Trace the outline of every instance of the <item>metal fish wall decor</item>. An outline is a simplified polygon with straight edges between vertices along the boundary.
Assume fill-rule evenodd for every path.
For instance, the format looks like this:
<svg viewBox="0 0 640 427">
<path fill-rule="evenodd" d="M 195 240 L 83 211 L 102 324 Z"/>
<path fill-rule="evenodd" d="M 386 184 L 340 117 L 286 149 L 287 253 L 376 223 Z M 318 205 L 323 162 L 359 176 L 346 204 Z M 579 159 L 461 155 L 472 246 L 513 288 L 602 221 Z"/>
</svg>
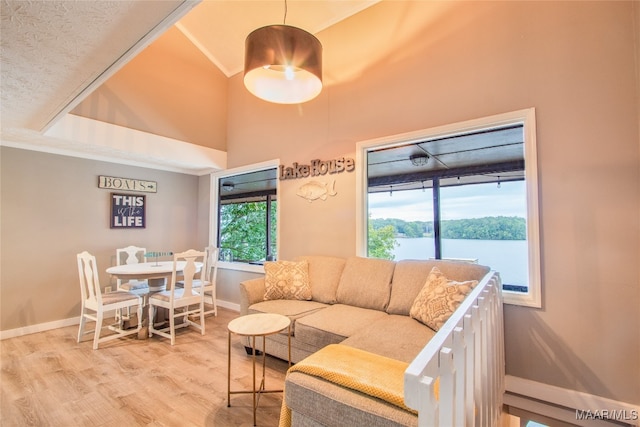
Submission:
<svg viewBox="0 0 640 427">
<path fill-rule="evenodd" d="M 335 184 L 336 180 L 334 179 L 329 186 L 328 182 L 317 181 L 313 180 L 306 183 L 299 187 L 296 194 L 311 203 L 312 202 L 319 199 L 324 201 L 329 196 L 336 196 Z"/>
</svg>

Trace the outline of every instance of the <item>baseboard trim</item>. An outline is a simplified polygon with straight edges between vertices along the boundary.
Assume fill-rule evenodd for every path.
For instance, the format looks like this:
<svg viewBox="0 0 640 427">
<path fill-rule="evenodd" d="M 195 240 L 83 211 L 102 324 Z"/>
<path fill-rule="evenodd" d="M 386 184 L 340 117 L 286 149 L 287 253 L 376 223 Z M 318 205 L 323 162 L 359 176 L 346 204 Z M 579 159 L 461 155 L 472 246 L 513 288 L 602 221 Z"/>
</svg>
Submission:
<svg viewBox="0 0 640 427">
<path fill-rule="evenodd" d="M 240 312 L 240 306 L 239 304 L 233 303 L 226 301 L 218 300 L 217 303 L 218 307 L 222 307 L 233 311 Z"/>
<path fill-rule="evenodd" d="M 625 402 L 618 401 L 595 395 L 537 382 L 519 377 L 507 375 L 505 379 L 506 390 L 504 398 L 504 404 L 582 426 L 620 426 L 621 422 L 631 426 L 640 426 L 640 406 Z M 611 420 L 594 419 L 593 415 L 602 415 L 606 412 L 612 416 Z M 582 411 L 588 415 L 579 421 L 577 415 L 578 411 Z M 612 421 L 615 416 L 616 422 Z"/>
<path fill-rule="evenodd" d="M 42 323 L 4 331 L 0 331 L 0 340 L 2 340 L 17 337 L 46 331 L 79 324 L 80 318 L 78 315 L 77 317 Z"/>
<path fill-rule="evenodd" d="M 37 333 L 69 326 L 78 325 L 80 321 L 80 316 L 76 317 L 36 324 L 4 331 L 0 331 L 0 341 L 3 340 L 26 335 Z M 239 304 L 226 301 L 218 300 L 217 305 L 224 308 L 238 312 L 241 310 Z"/>
</svg>

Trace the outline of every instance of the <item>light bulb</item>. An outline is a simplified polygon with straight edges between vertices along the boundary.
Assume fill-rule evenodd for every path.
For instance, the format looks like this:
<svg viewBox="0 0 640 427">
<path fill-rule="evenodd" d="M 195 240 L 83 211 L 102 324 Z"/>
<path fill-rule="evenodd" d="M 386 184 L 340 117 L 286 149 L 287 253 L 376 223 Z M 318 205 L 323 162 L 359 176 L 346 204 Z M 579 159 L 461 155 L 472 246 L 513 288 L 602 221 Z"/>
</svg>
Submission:
<svg viewBox="0 0 640 427">
<path fill-rule="evenodd" d="M 285 69 L 285 78 L 290 81 L 294 79 L 295 76 L 293 68 L 294 67 L 288 66 Z"/>
</svg>

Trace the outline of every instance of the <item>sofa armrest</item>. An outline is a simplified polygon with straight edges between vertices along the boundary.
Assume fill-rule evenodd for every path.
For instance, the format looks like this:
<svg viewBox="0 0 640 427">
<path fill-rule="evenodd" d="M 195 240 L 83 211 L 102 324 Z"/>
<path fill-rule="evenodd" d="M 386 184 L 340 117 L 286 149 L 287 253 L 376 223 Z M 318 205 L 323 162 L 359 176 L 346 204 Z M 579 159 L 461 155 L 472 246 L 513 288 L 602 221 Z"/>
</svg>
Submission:
<svg viewBox="0 0 640 427">
<path fill-rule="evenodd" d="M 240 314 L 244 315 L 248 314 L 248 309 L 251 305 L 264 300 L 265 289 L 265 280 L 263 276 L 258 278 L 244 281 L 240 283 Z"/>
</svg>

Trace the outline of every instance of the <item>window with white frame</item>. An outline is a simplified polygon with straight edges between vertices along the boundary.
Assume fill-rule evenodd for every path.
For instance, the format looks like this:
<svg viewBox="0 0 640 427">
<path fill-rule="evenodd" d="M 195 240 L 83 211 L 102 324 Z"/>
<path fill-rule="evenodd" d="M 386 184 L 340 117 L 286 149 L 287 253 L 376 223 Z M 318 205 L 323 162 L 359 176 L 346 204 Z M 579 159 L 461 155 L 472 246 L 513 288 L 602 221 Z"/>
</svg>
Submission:
<svg viewBox="0 0 640 427">
<path fill-rule="evenodd" d="M 263 164 L 229 170 L 212 176 L 212 239 L 220 249 L 220 260 L 228 267 L 251 271 L 252 269 L 241 266 L 261 266 L 264 262 L 277 259 L 278 213 L 277 190 L 277 162 L 268 162 Z"/>
<path fill-rule="evenodd" d="M 358 146 L 359 166 L 359 219 L 358 253 L 367 256 L 395 259 L 454 259 L 487 265 L 501 273 L 505 302 L 540 307 L 539 250 L 537 192 L 537 168 L 535 150 L 535 111 L 531 109 L 378 140 L 361 142 Z"/>
</svg>

